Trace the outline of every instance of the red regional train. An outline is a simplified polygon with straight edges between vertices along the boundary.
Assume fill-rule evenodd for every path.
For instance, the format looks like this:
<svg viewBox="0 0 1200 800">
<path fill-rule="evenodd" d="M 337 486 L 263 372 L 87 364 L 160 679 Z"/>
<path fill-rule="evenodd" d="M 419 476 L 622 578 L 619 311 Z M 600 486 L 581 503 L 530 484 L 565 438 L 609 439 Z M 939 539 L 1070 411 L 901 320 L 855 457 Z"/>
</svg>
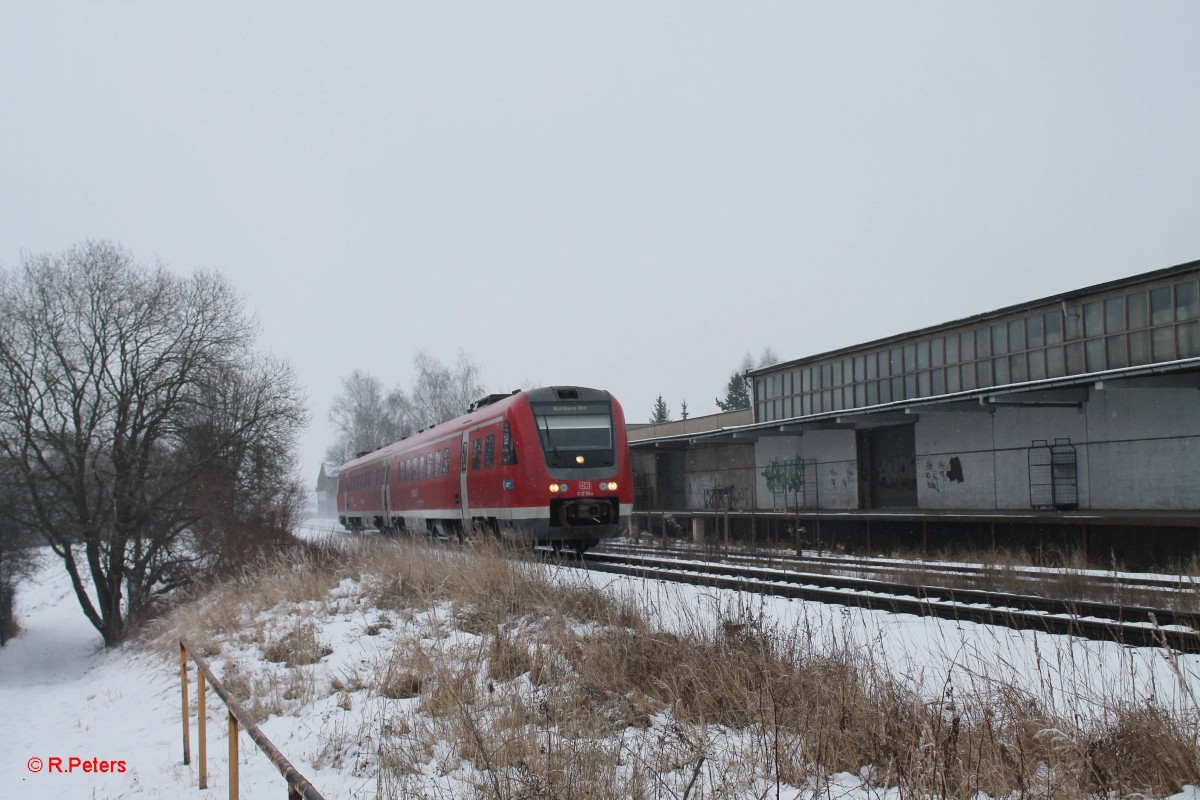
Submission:
<svg viewBox="0 0 1200 800">
<path fill-rule="evenodd" d="M 473 404 L 468 413 L 345 463 L 339 470 L 337 504 L 340 523 L 350 531 L 372 528 L 388 533 L 407 531 L 459 537 L 466 531 L 486 531 L 504 539 L 572 547 L 581 553 L 604 538 L 627 533 L 632 505 L 632 477 L 623 409 L 606 390 L 558 386 L 489 396 Z"/>
</svg>

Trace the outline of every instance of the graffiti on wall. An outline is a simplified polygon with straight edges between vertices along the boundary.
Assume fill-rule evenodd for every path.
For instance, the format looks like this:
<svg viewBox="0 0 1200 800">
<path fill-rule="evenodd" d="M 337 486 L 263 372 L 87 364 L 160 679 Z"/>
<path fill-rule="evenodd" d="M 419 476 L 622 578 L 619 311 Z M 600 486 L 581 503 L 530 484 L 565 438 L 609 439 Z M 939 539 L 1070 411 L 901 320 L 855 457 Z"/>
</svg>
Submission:
<svg viewBox="0 0 1200 800">
<path fill-rule="evenodd" d="M 873 465 L 875 473 L 875 479 L 878 485 L 889 488 L 902 487 L 906 485 L 911 486 L 914 479 L 913 472 L 913 462 L 909 457 L 901 456 L 892 456 L 877 458 Z"/>
<path fill-rule="evenodd" d="M 831 466 L 829 477 L 830 488 L 835 491 L 839 488 L 844 489 L 857 488 L 857 473 L 855 464 L 848 464 L 845 468 L 844 474 L 837 465 Z"/>
<path fill-rule="evenodd" d="M 761 474 L 765 481 L 767 490 L 774 496 L 772 501 L 777 508 L 786 507 L 815 507 L 817 503 L 818 475 L 815 459 L 804 459 L 796 456 L 791 458 L 775 458 L 763 470 Z"/>
<path fill-rule="evenodd" d="M 957 456 L 953 456 L 948 459 L 940 458 L 935 462 L 934 457 L 927 457 L 924 464 L 923 477 L 928 488 L 940 493 L 945 488 L 954 483 L 963 483 L 965 479 L 960 458 Z"/>
<path fill-rule="evenodd" d="M 703 489 L 703 507 L 707 509 L 731 509 L 747 507 L 744 488 L 736 485 L 713 487 Z"/>
<path fill-rule="evenodd" d="M 774 493 L 803 491 L 805 481 L 805 474 L 806 464 L 798 457 L 790 459 L 773 459 L 762 473 L 766 481 L 768 491 Z"/>
</svg>

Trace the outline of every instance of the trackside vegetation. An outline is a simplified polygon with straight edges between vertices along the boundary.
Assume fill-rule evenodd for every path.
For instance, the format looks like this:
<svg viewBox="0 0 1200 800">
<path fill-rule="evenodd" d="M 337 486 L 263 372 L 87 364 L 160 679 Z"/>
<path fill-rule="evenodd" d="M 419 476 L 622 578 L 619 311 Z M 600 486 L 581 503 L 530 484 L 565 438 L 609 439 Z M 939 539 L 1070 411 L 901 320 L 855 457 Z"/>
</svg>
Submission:
<svg viewBox="0 0 1200 800">
<path fill-rule="evenodd" d="M 948 674 L 933 693 L 872 645 L 805 621 L 784 628 L 749 601 L 732 601 L 711 614 L 649 591 L 639 598 L 594 584 L 579 573 L 479 548 L 461 549 L 366 540 L 348 549 L 323 545 L 214 585 L 171 613 L 147 640 L 171 661 L 180 634 L 200 648 L 256 716 L 299 715 L 317 732 L 288 757 L 373 782 L 379 797 L 598 798 L 810 797 L 1075 798 L 1086 796 L 1167 796 L 1200 781 L 1197 708 L 1186 669 L 1170 659 L 1180 686 L 1131 690 L 1128 675 L 1075 675 L 1071 651 L 1038 651 L 1033 679 L 1022 686 L 1004 682 L 983 663 L 968 682 Z"/>
</svg>

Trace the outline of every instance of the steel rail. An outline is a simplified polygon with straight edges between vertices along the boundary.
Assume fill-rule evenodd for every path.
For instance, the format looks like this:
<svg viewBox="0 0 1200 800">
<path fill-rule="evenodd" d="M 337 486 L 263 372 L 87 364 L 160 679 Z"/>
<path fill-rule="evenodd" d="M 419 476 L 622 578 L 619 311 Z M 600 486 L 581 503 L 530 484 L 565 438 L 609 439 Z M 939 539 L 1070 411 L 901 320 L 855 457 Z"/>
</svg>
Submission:
<svg viewBox="0 0 1200 800">
<path fill-rule="evenodd" d="M 199 789 L 206 789 L 204 689 L 205 677 L 228 708 L 229 736 L 229 800 L 238 800 L 238 774 L 237 735 L 239 724 L 287 781 L 289 800 L 324 800 L 321 794 L 291 763 L 266 736 L 240 704 L 228 691 L 212 671 L 206 661 L 189 647 L 185 640 L 180 638 L 184 764 L 190 764 L 188 713 L 187 660 L 189 656 L 195 662 L 198 672 L 198 712 L 200 769 Z"/>
<path fill-rule="evenodd" d="M 654 545 L 649 547 L 610 542 L 602 544 L 603 552 L 639 553 L 648 551 L 686 557 L 690 553 L 699 560 L 714 557 L 736 560 L 776 562 L 784 564 L 809 564 L 866 571 L 922 571 L 951 573 L 983 578 L 1000 576 L 1033 582 L 1064 575 L 1076 575 L 1090 582 L 1127 588 L 1160 591 L 1200 590 L 1200 579 L 1192 579 L 1184 576 L 1156 578 L 1146 577 L 1128 577 L 1090 572 L 1065 573 L 1049 569 L 1018 567 L 994 567 L 982 565 L 941 563 L 914 559 L 907 563 L 897 559 L 876 559 L 868 557 L 827 556 L 819 555 L 771 555 L 769 551 L 709 550 Z"/>
<path fill-rule="evenodd" d="M 689 562 L 588 553 L 581 562 L 587 569 L 658 579 L 900 613 L 904 613 L 1069 635 L 1136 646 L 1168 647 L 1185 652 L 1200 652 L 1200 632 L 1168 629 L 1163 625 L 1179 625 L 1171 611 L 1137 608 L 1138 614 L 1145 613 L 1141 624 L 1126 621 L 1134 608 L 1092 603 L 1058 601 L 1055 609 L 1033 607 L 1048 602 L 1043 598 L 970 590 L 956 590 L 820 575 L 744 568 Z M 1105 618 L 1092 618 L 1098 610 L 1110 614 Z M 1159 618 L 1160 612 L 1172 622 Z"/>
</svg>

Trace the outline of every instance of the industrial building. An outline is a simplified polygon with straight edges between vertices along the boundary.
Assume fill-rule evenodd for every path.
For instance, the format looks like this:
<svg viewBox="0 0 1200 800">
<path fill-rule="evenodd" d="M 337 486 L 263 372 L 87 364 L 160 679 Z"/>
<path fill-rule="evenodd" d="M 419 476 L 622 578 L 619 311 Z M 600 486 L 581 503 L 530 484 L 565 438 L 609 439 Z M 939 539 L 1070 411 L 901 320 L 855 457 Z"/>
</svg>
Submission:
<svg viewBox="0 0 1200 800">
<path fill-rule="evenodd" d="M 1128 556 L 1140 541 L 1176 556 L 1195 552 L 1200 544 L 1200 267 L 1199 261 L 1059 294 L 918 330 L 752 370 L 753 421 L 736 424 L 720 415 L 693 422 L 693 430 L 632 431 L 638 510 L 733 513 L 735 521 L 751 516 L 751 536 L 775 515 L 795 520 L 789 530 L 811 532 L 814 524 L 841 522 L 842 535 L 869 542 L 872 534 L 928 545 L 931 524 L 939 538 L 967 535 L 994 545 L 996 537 L 1044 541 L 1048 530 L 1071 547 L 1096 548 Z"/>
</svg>

